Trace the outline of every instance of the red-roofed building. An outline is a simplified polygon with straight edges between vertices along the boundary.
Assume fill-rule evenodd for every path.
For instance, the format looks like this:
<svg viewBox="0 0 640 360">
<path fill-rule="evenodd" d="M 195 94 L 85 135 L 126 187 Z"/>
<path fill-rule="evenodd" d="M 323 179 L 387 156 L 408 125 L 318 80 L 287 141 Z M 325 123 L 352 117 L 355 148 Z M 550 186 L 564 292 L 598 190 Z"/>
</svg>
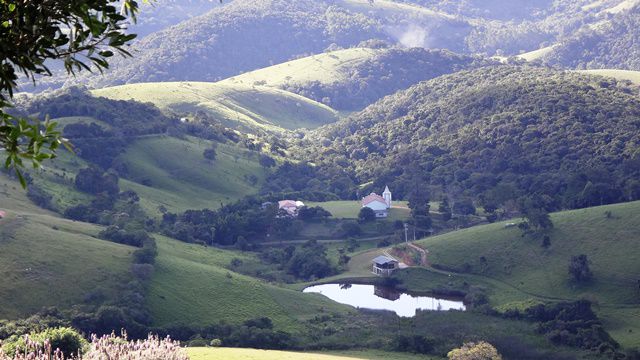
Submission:
<svg viewBox="0 0 640 360">
<path fill-rule="evenodd" d="M 377 218 L 384 218 L 388 216 L 388 211 L 391 207 L 392 197 L 391 193 L 388 187 L 385 187 L 385 191 L 384 191 L 382 196 L 375 193 L 372 193 L 362 199 L 362 207 L 367 207 L 372 209 L 375 213 Z"/>
<path fill-rule="evenodd" d="M 4 218 L 5 216 L 6 218 L 6 212 L 0 210 L 0 219 Z"/>
<path fill-rule="evenodd" d="M 297 217 L 299 209 L 305 206 L 303 202 L 299 201 L 289 200 L 282 200 L 278 202 L 278 206 L 279 210 L 283 210 L 284 211 L 288 214 L 293 217 Z"/>
</svg>

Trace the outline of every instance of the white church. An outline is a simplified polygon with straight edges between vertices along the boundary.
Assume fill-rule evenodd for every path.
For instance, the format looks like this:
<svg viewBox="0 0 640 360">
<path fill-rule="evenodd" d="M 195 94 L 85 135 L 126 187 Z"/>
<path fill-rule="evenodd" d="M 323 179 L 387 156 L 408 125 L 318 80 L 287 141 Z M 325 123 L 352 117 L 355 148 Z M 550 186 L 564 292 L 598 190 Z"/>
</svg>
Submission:
<svg viewBox="0 0 640 360">
<path fill-rule="evenodd" d="M 385 218 L 388 216 L 388 212 L 392 205 L 392 194 L 387 185 L 382 195 L 382 196 L 375 193 L 372 193 L 362 199 L 362 208 L 367 207 L 371 209 L 375 212 L 377 218 Z"/>
</svg>

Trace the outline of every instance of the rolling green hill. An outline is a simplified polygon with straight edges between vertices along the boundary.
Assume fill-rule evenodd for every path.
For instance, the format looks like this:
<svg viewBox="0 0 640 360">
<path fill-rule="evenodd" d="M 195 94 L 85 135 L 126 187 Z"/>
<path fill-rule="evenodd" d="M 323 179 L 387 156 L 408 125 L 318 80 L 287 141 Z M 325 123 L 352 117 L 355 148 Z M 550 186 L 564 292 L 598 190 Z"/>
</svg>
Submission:
<svg viewBox="0 0 640 360">
<path fill-rule="evenodd" d="M 159 252 L 155 267 L 155 272 L 148 297 L 148 304 L 153 315 L 156 325 L 179 323 L 190 325 L 208 325 L 223 320 L 230 323 L 240 323 L 246 320 L 265 316 L 270 317 L 278 328 L 294 331 L 299 328 L 301 320 L 309 319 L 322 312 L 349 312 L 348 308 L 320 296 L 310 296 L 297 291 L 284 289 L 244 275 L 225 269 L 233 258 L 237 258 L 248 264 L 255 260 L 251 256 L 240 253 L 193 245 L 157 236 Z"/>
<path fill-rule="evenodd" d="M 287 90 L 328 105 L 338 110 L 349 111 L 360 110 L 383 97 L 422 81 L 428 80 L 445 74 L 489 64 L 490 62 L 479 58 L 460 55 L 444 50 L 427 50 L 420 48 L 387 47 L 378 49 L 356 48 L 329 52 L 288 62 L 241 75 L 221 82 L 219 84 L 261 84 Z"/>
<path fill-rule="evenodd" d="M 386 51 L 382 49 L 362 48 L 348 48 L 309 56 L 237 75 L 219 82 L 219 84 L 235 84 L 252 85 L 258 83 L 271 87 L 283 88 L 289 83 L 303 83 L 318 82 L 326 85 L 336 82 L 344 81 L 350 69 L 362 64 L 376 55 Z"/>
<path fill-rule="evenodd" d="M 160 216 L 159 207 L 162 206 L 172 212 L 181 212 L 188 209 L 217 208 L 223 203 L 229 203 L 251 194 L 257 193 L 265 177 L 265 170 L 258 164 L 258 155 L 233 144 L 219 144 L 217 148 L 217 157 L 215 161 L 207 161 L 203 156 L 203 151 L 211 145 L 211 141 L 188 137 L 182 139 L 161 135 L 151 135 L 138 137 L 129 139 L 130 143 L 116 160 L 122 172 L 119 176 L 119 186 L 122 191 L 134 190 L 140 198 L 140 205 L 150 217 Z M 88 167 L 90 163 L 63 150 L 58 158 L 48 163 L 41 170 L 31 170 L 30 174 L 33 180 L 32 192 L 44 193 L 50 199 L 47 206 L 61 213 L 68 207 L 82 203 L 87 203 L 94 199 L 92 195 L 77 190 L 74 184 L 75 176 L 80 169 Z"/>
<path fill-rule="evenodd" d="M 277 131 L 282 129 L 313 128 L 337 121 L 337 113 L 327 106 L 295 94 L 283 90 L 250 84 L 225 82 L 219 83 L 169 82 L 167 83 L 146 83 L 120 86 L 93 91 L 93 95 L 121 100 L 134 100 L 142 102 L 150 102 L 162 109 L 169 110 L 179 113 L 194 113 L 199 110 L 207 112 L 230 127 L 251 130 L 259 129 Z"/>
<path fill-rule="evenodd" d="M 627 255 L 640 247 L 640 235 L 634 231 L 640 224 L 640 202 L 621 204 L 555 213 L 552 217 L 554 228 L 550 233 L 551 247 L 545 250 L 538 241 L 522 236 L 518 228 L 505 228 L 505 222 L 471 228 L 422 240 L 418 243 L 429 250 L 429 259 L 432 264 L 438 264 L 453 268 L 462 268 L 464 264 L 469 264 L 472 273 L 503 281 L 525 292 L 551 298 L 577 299 L 588 294 L 601 304 L 625 304 L 640 305 L 640 294 L 637 287 L 640 265 L 634 258 Z M 570 257 L 579 254 L 588 254 L 595 277 L 593 283 L 586 286 L 572 285 L 568 278 L 567 269 Z M 487 260 L 485 265 L 480 263 L 483 256 Z M 605 215 L 607 211 L 611 212 L 610 218 Z"/>
<path fill-rule="evenodd" d="M 163 206 L 174 213 L 189 209 L 218 208 L 223 203 L 228 203 L 257 192 L 265 176 L 264 169 L 260 166 L 256 155 L 235 145 L 219 144 L 217 148 L 217 159 L 212 162 L 206 160 L 201 154 L 212 142 L 189 137 L 182 139 L 166 136 L 140 138 L 126 148 L 120 159 L 128 170 L 128 175 L 120 180 L 121 186 L 124 190 L 133 190 L 140 196 L 142 205 L 149 215 L 158 214 L 158 206 Z"/>
<path fill-rule="evenodd" d="M 542 248 L 540 240 L 521 236 L 521 231 L 517 227 L 505 228 L 505 222 L 475 227 L 421 240 L 417 243 L 429 251 L 428 259 L 431 264 L 462 270 L 472 275 L 466 281 L 479 281 L 489 288 L 494 306 L 529 299 L 547 301 L 574 300 L 585 298 L 594 301 L 599 312 L 612 335 L 626 346 L 639 346 L 640 342 L 633 335 L 640 327 L 637 315 L 640 311 L 640 291 L 637 284 L 640 279 L 640 264 L 635 257 L 640 249 L 640 235 L 636 230 L 640 225 L 640 202 L 628 203 L 555 213 L 551 217 L 555 226 L 549 233 L 551 245 L 548 249 Z M 594 277 L 593 282 L 586 284 L 576 284 L 571 281 L 567 270 L 570 258 L 582 254 L 587 254 Z"/>
<path fill-rule="evenodd" d="M 15 181 L 9 181 L 4 175 L 0 175 L 0 209 L 7 212 L 7 217 L 0 220 L 0 291 L 0 318 L 13 319 L 31 314 L 46 306 L 53 306 L 63 308 L 84 302 L 91 297 L 112 299 L 117 290 L 118 284 L 129 276 L 129 267 L 131 263 L 131 254 L 135 248 L 104 241 L 96 238 L 101 227 L 62 219 L 53 214 L 37 208 L 25 197 L 24 192 Z"/>
</svg>

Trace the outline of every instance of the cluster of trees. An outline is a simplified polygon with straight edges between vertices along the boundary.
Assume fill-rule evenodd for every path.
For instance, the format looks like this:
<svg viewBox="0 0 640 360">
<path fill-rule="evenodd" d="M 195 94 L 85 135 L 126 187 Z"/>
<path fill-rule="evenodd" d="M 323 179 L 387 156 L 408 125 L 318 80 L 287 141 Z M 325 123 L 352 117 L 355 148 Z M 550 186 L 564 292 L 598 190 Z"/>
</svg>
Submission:
<svg viewBox="0 0 640 360">
<path fill-rule="evenodd" d="M 21 99 L 17 99 L 16 104 L 22 114 L 35 114 L 48 115 L 52 118 L 73 117 L 80 116 L 93 118 L 110 125 L 116 136 L 132 136 L 146 134 L 164 133 L 174 121 L 166 116 L 154 105 L 135 101 L 113 100 L 91 95 L 87 89 L 78 87 L 70 87 L 63 90 L 56 91 L 45 96 L 32 97 Z M 95 137 L 102 134 L 94 128 L 89 128 L 89 135 L 76 131 L 72 127 L 69 134 L 73 137 Z"/>
<path fill-rule="evenodd" d="M 105 172 L 105 171 L 97 167 L 90 166 L 79 170 L 75 178 L 75 187 L 79 190 L 91 194 L 96 194 L 105 193 L 112 196 L 117 195 L 120 191 L 118 183 L 118 176 L 114 174 Z"/>
<path fill-rule="evenodd" d="M 593 278 L 593 274 L 590 269 L 588 257 L 583 254 L 576 256 L 572 256 L 569 263 L 568 270 L 570 276 L 572 280 L 578 283 L 582 283 L 589 282 Z"/>
<path fill-rule="evenodd" d="M 172 126 L 176 126 L 176 122 L 165 115 L 154 105 L 131 101 L 112 100 L 100 97 L 94 97 L 84 88 L 72 87 L 43 96 L 24 98 L 18 98 L 16 102 L 15 114 L 23 116 L 34 115 L 39 117 L 48 116 L 52 118 L 75 117 L 86 117 L 95 119 L 100 122 L 82 121 L 66 125 L 62 130 L 62 135 L 71 142 L 76 154 L 88 161 L 105 169 L 112 167 L 117 156 L 122 153 L 126 145 L 130 142 L 132 137 L 143 135 L 164 133 Z"/>
<path fill-rule="evenodd" d="M 371 187 L 392 186 L 396 198 L 407 198 L 416 186 L 427 188 L 432 197 L 446 196 L 454 202 L 455 212 L 473 211 L 472 203 L 462 201 L 469 198 L 477 205 L 509 212 L 518 208 L 518 199 L 523 196 L 538 196 L 544 199 L 547 211 L 568 208 L 577 208 L 640 199 L 640 162 L 638 121 L 640 104 L 632 87 L 613 81 L 595 81 L 593 77 L 532 67 L 504 65 L 465 71 L 420 84 L 387 97 L 347 120 L 313 131 L 294 146 L 294 153 L 317 164 L 316 172 L 321 174 L 337 166 L 356 184 L 373 180 Z M 330 190 L 332 178 L 328 178 L 325 188 Z"/>
<path fill-rule="evenodd" d="M 293 246 L 288 246 L 284 248 L 267 248 L 261 254 L 261 259 L 268 263 L 277 265 L 288 274 L 293 276 L 298 279 L 308 280 L 312 280 L 329 276 L 335 274 L 337 270 L 328 257 L 326 247 L 314 240 L 310 240 L 301 246 L 297 247 Z"/>
<path fill-rule="evenodd" d="M 207 209 L 199 210 L 188 210 L 183 213 L 177 214 L 165 212 L 159 225 L 159 229 L 167 235 L 179 240 L 187 242 L 214 245 L 235 245 L 243 250 L 251 249 L 267 239 L 288 239 L 297 236 L 302 228 L 304 222 L 315 222 L 325 220 L 332 215 L 322 207 L 302 207 L 295 218 L 284 212 L 278 210 L 277 201 L 286 198 L 296 198 L 303 193 L 289 195 L 275 194 L 260 196 L 248 196 L 234 203 L 228 204 L 215 211 Z M 324 193 L 316 194 L 316 199 L 323 198 Z M 305 193 L 310 195 L 314 193 Z"/>
<path fill-rule="evenodd" d="M 332 165 L 328 166 L 318 167 L 308 162 L 301 162 L 297 163 L 286 161 L 273 172 L 266 180 L 260 192 L 265 193 L 294 192 L 312 192 L 333 194 L 334 197 L 345 199 L 356 199 L 358 192 L 358 187 L 353 175 L 339 166 Z M 343 166 L 349 166 L 346 163 L 337 164 Z"/>
<path fill-rule="evenodd" d="M 602 353 L 615 354 L 619 348 L 619 344 L 605 331 L 601 322 L 593 311 L 591 302 L 584 300 L 580 300 L 575 302 L 546 305 L 541 304 L 532 307 L 526 310 L 524 316 L 528 319 L 538 323 L 537 328 L 538 332 L 543 333 L 551 341 L 556 344 L 582 348 Z"/>
</svg>

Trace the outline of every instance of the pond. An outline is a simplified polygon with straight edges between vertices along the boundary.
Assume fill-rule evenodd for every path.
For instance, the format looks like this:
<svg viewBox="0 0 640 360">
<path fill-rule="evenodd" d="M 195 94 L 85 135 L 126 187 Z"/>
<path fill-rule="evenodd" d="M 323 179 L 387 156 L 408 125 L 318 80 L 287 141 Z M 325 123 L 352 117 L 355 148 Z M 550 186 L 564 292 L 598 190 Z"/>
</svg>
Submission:
<svg viewBox="0 0 640 360">
<path fill-rule="evenodd" d="M 405 317 L 414 317 L 417 310 L 447 311 L 452 310 L 466 310 L 464 303 L 460 300 L 445 299 L 426 296 L 416 296 L 401 292 L 395 289 L 381 286 L 354 284 L 325 284 L 308 287 L 302 291 L 308 293 L 319 293 L 339 303 L 353 306 L 357 308 L 361 308 L 379 310 L 387 310 L 395 312 L 398 316 Z"/>
</svg>

